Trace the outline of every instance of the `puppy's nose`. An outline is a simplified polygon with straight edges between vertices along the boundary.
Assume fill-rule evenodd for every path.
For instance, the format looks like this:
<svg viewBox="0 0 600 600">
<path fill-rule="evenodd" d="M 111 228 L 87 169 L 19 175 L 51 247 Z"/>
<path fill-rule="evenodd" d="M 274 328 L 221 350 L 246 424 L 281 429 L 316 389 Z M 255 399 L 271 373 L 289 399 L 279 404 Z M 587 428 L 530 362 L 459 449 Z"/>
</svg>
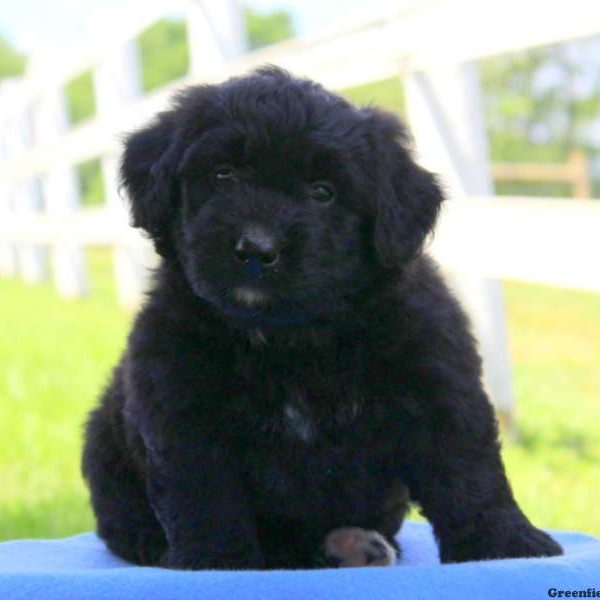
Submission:
<svg viewBox="0 0 600 600">
<path fill-rule="evenodd" d="M 277 242 L 274 236 L 261 227 L 251 227 L 245 231 L 236 243 L 234 252 L 236 256 L 241 262 L 246 263 L 254 259 L 258 260 L 264 266 L 271 266 L 277 263 L 279 258 L 279 252 Z"/>
</svg>

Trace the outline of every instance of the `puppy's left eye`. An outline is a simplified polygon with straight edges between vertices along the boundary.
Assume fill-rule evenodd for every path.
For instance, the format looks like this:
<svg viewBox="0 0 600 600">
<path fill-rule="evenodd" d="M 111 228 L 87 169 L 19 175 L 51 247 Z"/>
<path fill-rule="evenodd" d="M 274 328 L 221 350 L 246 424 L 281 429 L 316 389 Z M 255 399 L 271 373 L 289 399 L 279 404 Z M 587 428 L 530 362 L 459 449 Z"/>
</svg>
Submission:
<svg viewBox="0 0 600 600">
<path fill-rule="evenodd" d="M 236 172 L 234 166 L 227 164 L 216 166 L 216 168 L 213 171 L 213 175 L 216 181 L 225 181 L 234 179 L 236 176 Z"/>
<path fill-rule="evenodd" d="M 332 202 L 335 198 L 335 190 L 332 184 L 328 182 L 319 181 L 311 184 L 309 191 L 309 197 L 313 200 L 321 204 L 328 204 Z"/>
</svg>

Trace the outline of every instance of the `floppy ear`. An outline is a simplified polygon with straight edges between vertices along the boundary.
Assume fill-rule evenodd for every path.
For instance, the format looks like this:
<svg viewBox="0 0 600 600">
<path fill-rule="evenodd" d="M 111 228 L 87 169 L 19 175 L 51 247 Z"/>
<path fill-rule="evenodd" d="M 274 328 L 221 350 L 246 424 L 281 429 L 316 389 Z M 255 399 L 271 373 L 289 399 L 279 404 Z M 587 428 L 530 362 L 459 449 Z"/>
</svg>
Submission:
<svg viewBox="0 0 600 600">
<path fill-rule="evenodd" d="M 366 109 L 370 115 L 374 136 L 375 155 L 377 159 L 376 210 L 374 230 L 374 244 L 377 256 L 381 264 L 387 267 L 394 267 L 411 259 L 421 250 L 426 237 L 433 229 L 444 197 L 440 186 L 435 176 L 416 164 L 411 154 L 409 137 L 399 120 L 392 114 L 373 109 Z"/>
<path fill-rule="evenodd" d="M 125 148 L 120 169 L 120 180 L 128 195 L 133 226 L 144 229 L 150 236 L 158 253 L 164 257 L 172 256 L 174 250 L 170 233 L 176 208 L 177 194 L 175 175 L 181 152 L 179 146 L 172 113 L 162 113 L 156 122 L 128 136 L 125 141 Z"/>
</svg>

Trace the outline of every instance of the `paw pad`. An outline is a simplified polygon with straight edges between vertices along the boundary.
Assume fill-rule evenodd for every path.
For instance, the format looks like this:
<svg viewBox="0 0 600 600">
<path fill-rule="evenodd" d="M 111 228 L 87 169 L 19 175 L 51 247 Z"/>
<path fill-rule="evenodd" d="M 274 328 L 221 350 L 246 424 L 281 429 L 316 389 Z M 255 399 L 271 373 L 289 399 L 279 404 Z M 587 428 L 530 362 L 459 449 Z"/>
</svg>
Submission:
<svg viewBox="0 0 600 600">
<path fill-rule="evenodd" d="M 339 567 L 380 566 L 392 566 L 396 560 L 396 551 L 393 547 L 382 535 L 375 531 L 371 531 L 359 528 L 348 528 L 337 528 L 328 534 L 325 539 L 324 548 L 326 559 L 329 565 Z"/>
</svg>

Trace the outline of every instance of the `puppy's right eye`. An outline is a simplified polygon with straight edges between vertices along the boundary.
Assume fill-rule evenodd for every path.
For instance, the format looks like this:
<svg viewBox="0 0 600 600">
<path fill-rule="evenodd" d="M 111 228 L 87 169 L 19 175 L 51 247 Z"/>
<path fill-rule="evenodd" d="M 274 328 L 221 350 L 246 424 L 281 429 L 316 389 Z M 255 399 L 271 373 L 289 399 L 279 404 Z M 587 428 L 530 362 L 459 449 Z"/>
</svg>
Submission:
<svg viewBox="0 0 600 600">
<path fill-rule="evenodd" d="M 308 194 L 311 199 L 320 204 L 330 204 L 335 199 L 335 191 L 333 186 L 328 182 L 322 181 L 318 181 L 311 184 L 309 188 Z"/>
<path fill-rule="evenodd" d="M 216 168 L 213 171 L 213 175 L 214 179 L 218 182 L 233 180 L 236 176 L 236 172 L 233 166 L 227 164 L 216 166 Z"/>
</svg>

